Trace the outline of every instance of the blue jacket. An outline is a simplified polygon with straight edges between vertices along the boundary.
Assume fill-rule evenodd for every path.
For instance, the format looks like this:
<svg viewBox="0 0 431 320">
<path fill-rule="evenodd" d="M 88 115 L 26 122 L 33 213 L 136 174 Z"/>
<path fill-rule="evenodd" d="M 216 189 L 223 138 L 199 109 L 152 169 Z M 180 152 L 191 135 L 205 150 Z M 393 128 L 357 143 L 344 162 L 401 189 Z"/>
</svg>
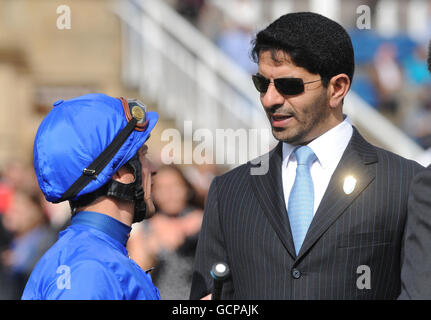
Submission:
<svg viewBox="0 0 431 320">
<path fill-rule="evenodd" d="M 88 212 L 79 212 L 73 216 L 71 226 L 60 233 L 59 240 L 48 250 L 35 267 L 28 281 L 21 299 L 43 299 L 54 300 L 58 299 L 73 300 L 101 299 L 106 300 L 123 300 L 130 299 L 134 300 L 149 299 L 160 300 L 159 290 L 153 285 L 150 275 L 146 273 L 132 260 L 128 257 L 128 253 L 125 247 L 131 228 L 115 219 L 103 214 Z"/>
</svg>

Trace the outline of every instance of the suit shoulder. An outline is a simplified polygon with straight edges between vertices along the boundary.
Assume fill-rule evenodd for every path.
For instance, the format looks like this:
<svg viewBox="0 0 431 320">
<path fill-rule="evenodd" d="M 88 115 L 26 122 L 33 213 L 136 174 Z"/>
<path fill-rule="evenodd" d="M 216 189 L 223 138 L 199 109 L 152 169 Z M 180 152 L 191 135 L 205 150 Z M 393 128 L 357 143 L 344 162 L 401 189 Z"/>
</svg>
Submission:
<svg viewBox="0 0 431 320">
<path fill-rule="evenodd" d="M 277 146 L 268 152 L 253 159 L 244 164 L 238 166 L 217 177 L 217 182 L 220 183 L 228 182 L 229 183 L 236 182 L 245 181 L 249 175 L 256 175 L 254 174 L 260 175 L 266 173 L 268 168 L 265 166 L 269 164 L 269 160 L 277 150 Z"/>
<path fill-rule="evenodd" d="M 231 183 L 235 181 L 244 180 L 248 173 L 250 169 L 249 164 L 250 163 L 245 163 L 234 168 L 218 176 L 213 180 L 217 179 L 217 183 L 221 183 L 222 184 L 227 183 Z"/>
<path fill-rule="evenodd" d="M 400 166 L 402 169 L 412 171 L 413 175 L 425 169 L 422 165 L 415 161 L 410 159 L 405 158 L 399 155 L 387 150 L 374 146 L 373 147 L 375 148 L 379 162 L 383 165 L 385 165 L 385 163 L 388 163 Z"/>
<path fill-rule="evenodd" d="M 355 150 L 360 154 L 363 159 L 365 163 L 371 163 L 378 162 L 377 167 L 380 168 L 385 169 L 385 166 L 389 171 L 389 169 L 396 168 L 404 173 L 406 172 L 415 174 L 425 168 L 414 160 L 407 159 L 399 155 L 392 152 L 376 146 L 371 143 L 364 138 L 354 126 L 354 130 L 352 138 L 350 142 Z"/>
<path fill-rule="evenodd" d="M 421 185 L 428 186 L 431 184 L 431 165 L 429 166 L 423 170 L 422 170 L 416 175 L 414 179 L 414 183 L 417 185 Z"/>
</svg>

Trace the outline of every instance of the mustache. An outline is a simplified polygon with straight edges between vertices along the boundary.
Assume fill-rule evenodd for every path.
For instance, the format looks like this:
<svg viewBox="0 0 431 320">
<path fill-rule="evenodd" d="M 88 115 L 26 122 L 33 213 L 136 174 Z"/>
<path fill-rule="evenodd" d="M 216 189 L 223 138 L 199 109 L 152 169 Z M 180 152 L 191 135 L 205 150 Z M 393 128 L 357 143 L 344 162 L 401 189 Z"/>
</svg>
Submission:
<svg viewBox="0 0 431 320">
<path fill-rule="evenodd" d="M 274 115 L 275 114 L 279 116 L 287 116 L 296 117 L 296 112 L 295 114 L 294 110 L 289 109 L 283 110 L 278 106 L 275 106 L 268 109 L 266 109 L 266 113 L 270 116 Z"/>
</svg>

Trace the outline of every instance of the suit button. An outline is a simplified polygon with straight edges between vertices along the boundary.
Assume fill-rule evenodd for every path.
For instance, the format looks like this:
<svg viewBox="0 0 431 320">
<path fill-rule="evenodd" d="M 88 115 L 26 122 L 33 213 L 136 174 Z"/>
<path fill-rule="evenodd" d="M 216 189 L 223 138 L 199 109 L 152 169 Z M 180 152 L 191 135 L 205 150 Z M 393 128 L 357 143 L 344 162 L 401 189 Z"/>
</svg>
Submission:
<svg viewBox="0 0 431 320">
<path fill-rule="evenodd" d="M 300 271 L 296 269 L 292 269 L 292 277 L 296 279 L 299 279 L 301 277 L 301 273 Z"/>
</svg>

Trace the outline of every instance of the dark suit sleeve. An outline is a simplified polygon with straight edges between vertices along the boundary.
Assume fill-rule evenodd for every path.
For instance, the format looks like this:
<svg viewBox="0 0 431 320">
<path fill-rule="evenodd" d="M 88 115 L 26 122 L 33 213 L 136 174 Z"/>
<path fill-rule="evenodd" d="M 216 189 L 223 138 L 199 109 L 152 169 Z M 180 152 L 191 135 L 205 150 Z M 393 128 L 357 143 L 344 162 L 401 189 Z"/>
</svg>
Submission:
<svg viewBox="0 0 431 320">
<path fill-rule="evenodd" d="M 401 274 L 401 294 L 398 299 L 431 299 L 431 167 L 430 167 L 416 175 L 412 182 L 409 199 L 407 220 L 404 238 L 403 258 Z"/>
<path fill-rule="evenodd" d="M 213 284 L 210 275 L 210 270 L 213 264 L 217 262 L 227 262 L 227 259 L 223 235 L 223 231 L 220 225 L 220 216 L 217 183 L 217 176 L 213 181 L 210 187 L 205 207 L 203 220 L 198 242 L 195 258 L 193 275 L 191 288 L 190 299 L 199 299 L 211 293 Z"/>
</svg>

